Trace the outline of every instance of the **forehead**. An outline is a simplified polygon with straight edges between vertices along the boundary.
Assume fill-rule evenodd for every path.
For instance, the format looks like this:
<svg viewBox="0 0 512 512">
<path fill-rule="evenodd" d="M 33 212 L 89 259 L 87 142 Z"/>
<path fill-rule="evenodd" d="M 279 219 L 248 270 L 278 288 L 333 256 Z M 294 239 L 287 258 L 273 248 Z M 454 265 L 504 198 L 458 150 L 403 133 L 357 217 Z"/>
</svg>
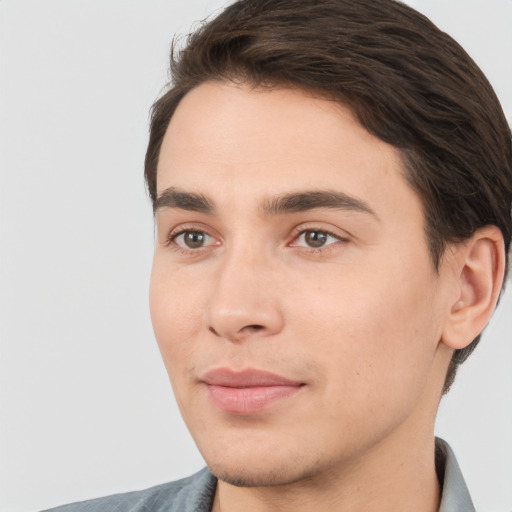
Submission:
<svg viewBox="0 0 512 512">
<path fill-rule="evenodd" d="M 207 82 L 195 88 L 184 97 L 172 118 L 163 140 L 157 172 L 157 193 L 173 187 L 216 196 L 215 201 L 234 201 L 235 196 L 242 204 L 262 201 L 270 195 L 294 192 L 301 189 L 332 189 L 371 201 L 385 203 L 392 209 L 399 196 L 417 204 L 418 200 L 402 175 L 402 163 L 399 151 L 366 131 L 358 122 L 348 107 L 298 89 L 255 89 L 248 86 L 217 82 Z"/>
</svg>

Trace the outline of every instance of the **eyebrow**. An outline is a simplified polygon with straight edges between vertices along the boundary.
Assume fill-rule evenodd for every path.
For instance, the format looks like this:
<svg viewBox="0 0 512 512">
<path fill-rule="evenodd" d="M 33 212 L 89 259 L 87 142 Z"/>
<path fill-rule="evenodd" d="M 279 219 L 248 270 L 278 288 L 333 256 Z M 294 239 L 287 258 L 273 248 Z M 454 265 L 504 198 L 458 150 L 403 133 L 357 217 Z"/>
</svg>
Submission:
<svg viewBox="0 0 512 512">
<path fill-rule="evenodd" d="M 211 213 L 215 210 L 213 204 L 205 195 L 195 193 L 182 191 L 172 187 L 171 187 L 164 190 L 157 198 L 154 203 L 153 208 L 154 213 L 163 208 L 175 208 L 203 213 Z"/>
<path fill-rule="evenodd" d="M 377 215 L 366 202 L 342 192 L 327 190 L 313 190 L 285 194 L 264 200 L 262 207 L 263 213 L 267 215 L 277 215 L 289 213 L 296 213 L 323 208 L 353 211 L 369 214 L 378 219 Z M 170 186 L 158 196 L 154 204 L 154 213 L 163 208 L 175 208 L 209 214 L 215 213 L 214 203 L 206 195 L 183 191 Z"/>
<path fill-rule="evenodd" d="M 302 212 L 314 209 L 325 208 L 341 210 L 349 210 L 369 214 L 378 219 L 377 215 L 369 205 L 363 201 L 359 199 L 344 193 L 330 190 L 324 191 L 308 191 L 281 195 L 265 201 L 263 205 L 263 209 L 264 213 L 271 215 L 290 213 Z"/>
</svg>

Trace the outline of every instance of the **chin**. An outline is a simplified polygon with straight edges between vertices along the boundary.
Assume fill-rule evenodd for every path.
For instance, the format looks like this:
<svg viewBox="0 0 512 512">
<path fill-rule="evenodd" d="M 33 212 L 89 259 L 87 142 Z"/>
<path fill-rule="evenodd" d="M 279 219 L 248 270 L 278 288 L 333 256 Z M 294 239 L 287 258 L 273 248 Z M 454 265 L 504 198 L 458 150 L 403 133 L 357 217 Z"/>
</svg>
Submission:
<svg viewBox="0 0 512 512">
<path fill-rule="evenodd" d="M 291 461 L 287 464 L 276 464 L 275 461 L 271 461 L 271 467 L 263 467 L 260 465 L 249 467 L 245 465 L 231 466 L 220 464 L 209 464 L 208 466 L 211 472 L 220 480 L 228 484 L 239 487 L 264 487 L 283 486 L 290 485 L 303 480 L 311 478 L 315 475 L 316 471 L 312 469 L 308 471 L 304 468 L 297 467 L 296 461 Z"/>
<path fill-rule="evenodd" d="M 238 487 L 262 487 L 285 486 L 314 479 L 329 472 L 333 465 L 333 461 L 330 455 L 314 452 L 309 453 L 305 448 L 294 443 L 290 446 L 283 442 L 272 446 L 267 442 L 264 449 L 260 443 L 251 445 L 249 441 L 244 447 L 233 445 L 222 450 L 203 454 L 209 469 L 219 480 Z"/>
</svg>

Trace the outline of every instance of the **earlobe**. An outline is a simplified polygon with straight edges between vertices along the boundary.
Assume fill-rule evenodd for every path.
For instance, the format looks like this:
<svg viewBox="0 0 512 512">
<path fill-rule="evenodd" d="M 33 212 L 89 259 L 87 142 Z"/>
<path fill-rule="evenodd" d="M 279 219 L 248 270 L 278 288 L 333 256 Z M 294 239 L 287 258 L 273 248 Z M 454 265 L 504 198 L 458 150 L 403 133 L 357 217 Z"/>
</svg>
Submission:
<svg viewBox="0 0 512 512">
<path fill-rule="evenodd" d="M 488 322 L 495 308 L 503 282 L 506 258 L 505 254 L 503 237 L 499 229 L 495 226 L 487 226 L 476 231 L 472 237 L 457 248 L 458 256 L 457 260 L 458 264 L 457 274 L 458 278 L 458 296 L 451 306 L 442 336 L 442 343 L 454 349 L 462 349 L 469 345 L 481 332 Z"/>
</svg>

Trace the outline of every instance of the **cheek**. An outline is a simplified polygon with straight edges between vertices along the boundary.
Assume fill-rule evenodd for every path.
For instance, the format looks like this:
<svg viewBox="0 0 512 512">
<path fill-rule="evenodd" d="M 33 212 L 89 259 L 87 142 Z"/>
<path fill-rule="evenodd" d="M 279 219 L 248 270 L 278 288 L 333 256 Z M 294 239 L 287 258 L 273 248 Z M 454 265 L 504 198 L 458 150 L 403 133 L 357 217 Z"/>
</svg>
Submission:
<svg viewBox="0 0 512 512">
<path fill-rule="evenodd" d="M 186 363 L 190 358 L 194 345 L 193 341 L 197 336 L 201 326 L 201 320 L 205 305 L 201 303 L 202 295 L 197 286 L 192 286 L 189 280 L 178 279 L 179 273 L 161 271 L 156 261 L 151 275 L 150 290 L 150 311 L 154 332 L 167 369 L 170 375 L 176 363 Z"/>
<path fill-rule="evenodd" d="M 322 280 L 323 285 L 315 287 L 314 299 L 302 303 L 301 337 L 304 341 L 315 340 L 311 345 L 322 365 L 329 369 L 331 387 L 342 386 L 346 393 L 363 394 L 371 404 L 370 395 L 377 399 L 387 394 L 398 396 L 403 395 L 403 386 L 411 386 L 411 393 L 417 393 L 425 381 L 436 349 L 438 334 L 433 303 L 432 284 L 429 271 L 422 276 L 414 269 L 388 265 L 384 269 L 370 273 L 353 271 L 344 275 L 340 272 L 330 278 Z"/>
</svg>

